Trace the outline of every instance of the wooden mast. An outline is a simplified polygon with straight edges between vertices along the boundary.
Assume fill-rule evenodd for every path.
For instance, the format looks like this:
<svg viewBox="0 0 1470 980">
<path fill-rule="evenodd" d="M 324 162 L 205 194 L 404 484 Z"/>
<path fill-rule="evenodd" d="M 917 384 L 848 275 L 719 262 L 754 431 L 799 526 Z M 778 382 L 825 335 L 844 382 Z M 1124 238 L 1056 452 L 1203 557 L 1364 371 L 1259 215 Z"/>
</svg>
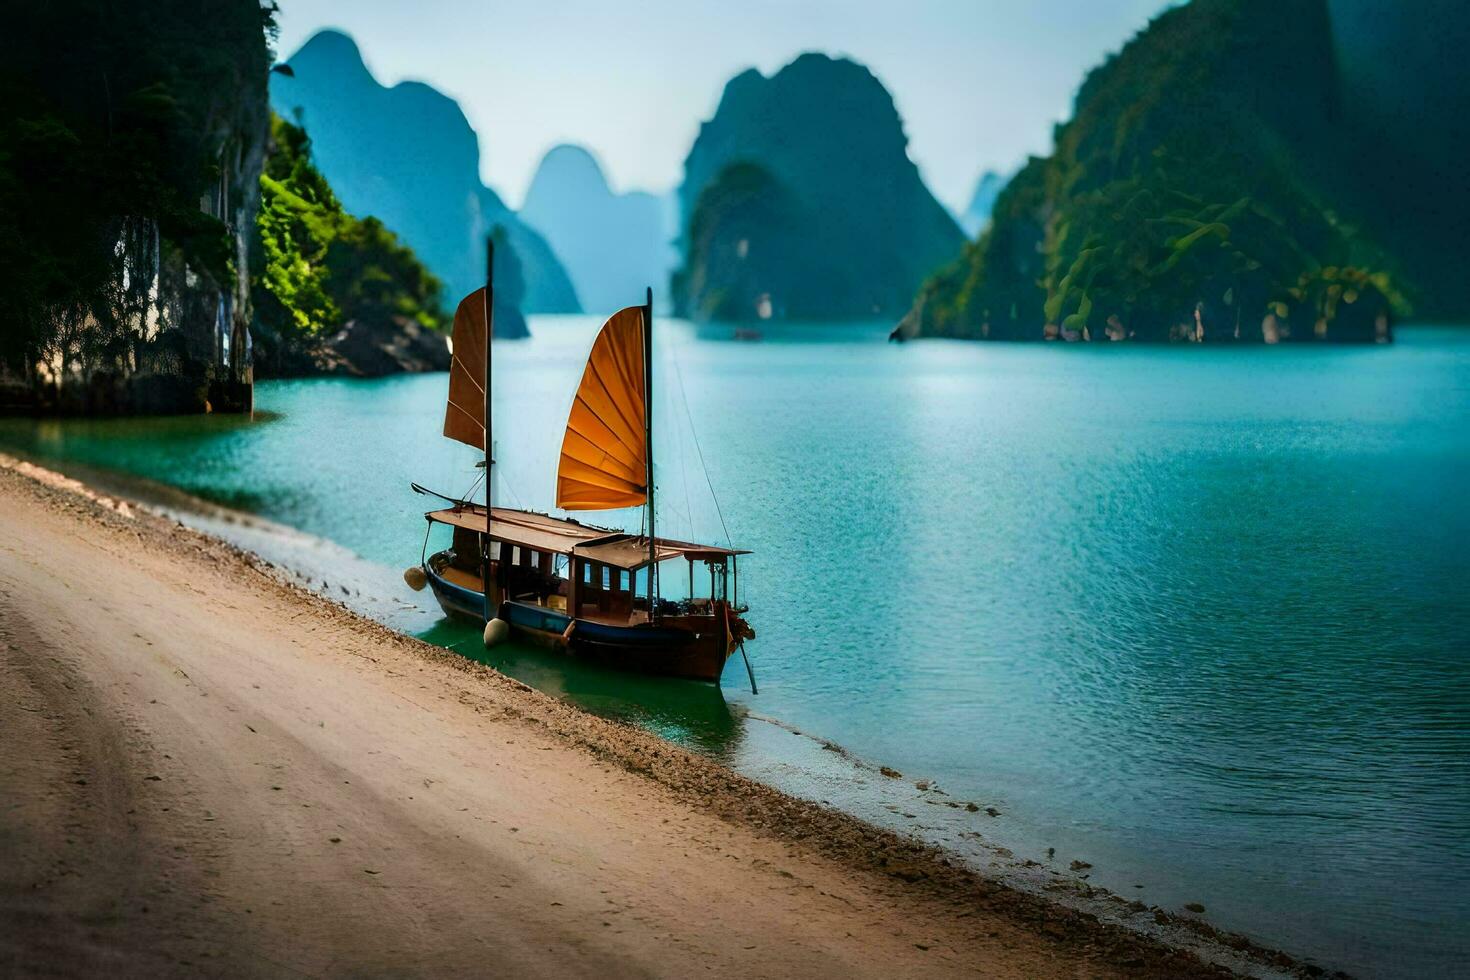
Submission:
<svg viewBox="0 0 1470 980">
<path fill-rule="evenodd" d="M 649 558 L 648 583 L 649 623 L 656 619 L 657 573 L 655 526 L 654 474 L 652 428 L 653 402 L 652 337 L 652 290 L 648 286 L 643 310 L 644 330 L 645 422 L 647 519 Z"/>
<path fill-rule="evenodd" d="M 494 243 L 493 235 L 488 235 L 486 242 L 486 264 L 484 298 L 485 331 L 484 416 L 484 448 L 486 519 L 485 534 L 482 543 L 482 555 L 484 607 L 484 614 L 487 624 L 492 618 L 492 607 L 491 525 L 493 476 L 492 471 L 492 418 L 491 399 L 493 316 L 493 287 Z"/>
</svg>

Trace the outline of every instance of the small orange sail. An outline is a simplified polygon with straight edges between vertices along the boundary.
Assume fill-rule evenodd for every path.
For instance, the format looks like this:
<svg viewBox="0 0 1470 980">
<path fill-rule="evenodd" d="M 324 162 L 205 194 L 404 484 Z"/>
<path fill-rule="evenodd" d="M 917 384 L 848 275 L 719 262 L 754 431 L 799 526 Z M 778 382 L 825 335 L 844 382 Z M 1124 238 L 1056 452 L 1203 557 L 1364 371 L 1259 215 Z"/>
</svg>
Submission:
<svg viewBox="0 0 1470 980">
<path fill-rule="evenodd" d="M 634 306 L 619 311 L 607 320 L 595 340 L 570 412 L 560 456 L 556 485 L 556 506 L 568 510 L 601 510 L 638 506 L 647 502 L 647 470 L 648 452 L 645 423 L 644 329 L 643 308 Z"/>
<path fill-rule="evenodd" d="M 484 417 L 486 336 L 485 291 L 483 287 L 469 294 L 459 303 L 454 316 L 452 334 L 452 358 L 448 399 L 443 431 L 444 436 L 483 450 L 485 441 L 485 421 Z"/>
</svg>

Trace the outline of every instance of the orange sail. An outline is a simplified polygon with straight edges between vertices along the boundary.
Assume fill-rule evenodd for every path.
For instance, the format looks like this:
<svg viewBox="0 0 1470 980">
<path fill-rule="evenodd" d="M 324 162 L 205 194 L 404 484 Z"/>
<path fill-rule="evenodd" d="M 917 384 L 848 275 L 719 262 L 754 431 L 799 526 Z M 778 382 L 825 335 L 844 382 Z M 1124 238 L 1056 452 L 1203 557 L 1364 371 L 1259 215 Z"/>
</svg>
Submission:
<svg viewBox="0 0 1470 980">
<path fill-rule="evenodd" d="M 639 506 L 647 502 L 647 471 L 648 451 L 645 422 L 644 324 L 642 307 L 628 307 L 609 317 L 596 338 L 570 412 L 560 456 L 556 485 L 556 507 L 571 510 L 601 510 Z M 456 319 L 456 362 L 458 358 L 458 315 Z"/>
<path fill-rule="evenodd" d="M 460 303 L 454 315 L 452 337 L 452 357 L 449 392 L 443 431 L 444 436 L 483 450 L 485 441 L 485 422 L 484 418 L 486 339 L 485 291 L 483 287 L 469 294 Z"/>
</svg>

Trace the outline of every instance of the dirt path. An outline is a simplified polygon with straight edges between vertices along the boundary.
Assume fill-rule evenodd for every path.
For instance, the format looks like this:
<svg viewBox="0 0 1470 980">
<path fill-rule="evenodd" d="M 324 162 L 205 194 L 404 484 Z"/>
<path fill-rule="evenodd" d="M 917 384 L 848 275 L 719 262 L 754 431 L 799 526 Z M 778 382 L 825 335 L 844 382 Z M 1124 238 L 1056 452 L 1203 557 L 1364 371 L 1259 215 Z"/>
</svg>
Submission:
<svg viewBox="0 0 1470 980">
<path fill-rule="evenodd" d="M 0 883 L 0 974 L 430 975 L 595 976 L 1089 977 L 1208 973 L 1198 962 L 951 869 L 936 854 L 844 817 L 782 796 L 636 730 L 586 715 L 499 675 L 380 628 L 278 581 L 232 548 L 133 509 L 122 514 L 0 466 Z"/>
</svg>

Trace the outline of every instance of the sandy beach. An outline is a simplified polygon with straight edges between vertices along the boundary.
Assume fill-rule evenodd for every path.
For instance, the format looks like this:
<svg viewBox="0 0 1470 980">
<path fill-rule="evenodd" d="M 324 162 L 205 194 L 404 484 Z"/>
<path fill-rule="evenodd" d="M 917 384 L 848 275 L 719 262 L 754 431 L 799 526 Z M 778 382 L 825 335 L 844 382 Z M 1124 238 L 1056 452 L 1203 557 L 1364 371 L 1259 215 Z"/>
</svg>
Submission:
<svg viewBox="0 0 1470 980">
<path fill-rule="evenodd" d="M 1192 956 L 973 875 L 938 852 L 755 783 L 639 730 L 584 713 L 453 654 L 401 636 L 289 584 L 259 559 L 130 504 L 109 499 L 13 460 L 0 460 L 0 806 L 0 970 L 4 975 L 133 975 L 874 976 L 1086 977 L 1216 975 Z"/>
</svg>

